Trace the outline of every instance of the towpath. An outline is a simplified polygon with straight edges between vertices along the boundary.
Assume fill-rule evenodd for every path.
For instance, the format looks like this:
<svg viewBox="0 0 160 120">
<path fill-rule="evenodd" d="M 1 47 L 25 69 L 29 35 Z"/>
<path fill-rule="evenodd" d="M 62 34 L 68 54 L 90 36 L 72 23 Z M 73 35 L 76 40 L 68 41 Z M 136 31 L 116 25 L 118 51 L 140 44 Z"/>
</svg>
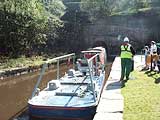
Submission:
<svg viewBox="0 0 160 120">
<path fill-rule="evenodd" d="M 100 102 L 98 106 L 96 115 L 95 115 L 93 120 L 123 120 L 123 113 L 124 103 L 124 99 L 121 93 L 121 83 L 119 82 L 121 73 L 121 70 L 120 57 L 116 57 L 113 63 L 109 77 L 103 91 Z M 134 58 L 134 64 L 135 69 L 140 69 L 142 66 L 142 62 L 144 58 L 139 55 L 136 55 Z"/>
</svg>

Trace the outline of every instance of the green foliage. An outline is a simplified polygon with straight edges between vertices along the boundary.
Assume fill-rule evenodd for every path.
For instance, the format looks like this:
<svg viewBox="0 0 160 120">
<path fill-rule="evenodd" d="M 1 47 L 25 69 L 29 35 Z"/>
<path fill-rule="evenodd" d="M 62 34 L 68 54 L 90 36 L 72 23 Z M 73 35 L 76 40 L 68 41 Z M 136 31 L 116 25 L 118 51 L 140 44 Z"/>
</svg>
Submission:
<svg viewBox="0 0 160 120">
<path fill-rule="evenodd" d="M 133 13 L 138 12 L 138 10 L 142 8 L 146 8 L 149 7 L 149 0 L 119 0 L 122 2 L 120 2 L 118 7 L 116 8 L 114 12 L 124 12 L 130 14 L 128 13 Z"/>
<path fill-rule="evenodd" d="M 0 12 L 1 16 L 0 23 L 0 42 L 1 40 L 0 48 L 3 49 L 5 48 L 7 52 L 6 51 L 6 55 L 17 56 L 21 54 L 29 54 L 32 52 L 34 52 L 34 48 L 39 48 L 39 46 L 46 44 L 47 39 L 48 37 L 48 33 L 57 35 L 57 29 L 63 26 L 62 22 L 60 18 L 64 13 L 65 7 L 62 2 L 61 0 L 51 0 L 47 2 L 48 3 L 38 0 L 1 0 L 0 3 Z"/>
<path fill-rule="evenodd" d="M 107 7 L 105 3 L 107 3 L 103 0 L 82 0 L 81 3 L 81 10 L 84 11 L 88 12 L 91 17 L 91 20 L 93 20 L 97 17 L 105 15 L 108 15 L 109 14 L 109 10 L 108 5 Z"/>
<path fill-rule="evenodd" d="M 105 16 L 125 13 L 125 14 L 136 13 L 139 9 L 144 8 L 150 7 L 149 6 L 149 4 L 150 0 L 82 0 L 81 5 L 81 9 L 84 11 L 88 12 L 90 14 L 91 18 L 97 18 Z"/>
<path fill-rule="evenodd" d="M 61 15 L 65 15 L 64 14 L 65 7 L 61 0 L 55 0 L 47 3 L 43 3 L 45 4 L 45 8 L 46 8 L 48 12 L 57 17 L 57 18 L 63 16 Z"/>
</svg>

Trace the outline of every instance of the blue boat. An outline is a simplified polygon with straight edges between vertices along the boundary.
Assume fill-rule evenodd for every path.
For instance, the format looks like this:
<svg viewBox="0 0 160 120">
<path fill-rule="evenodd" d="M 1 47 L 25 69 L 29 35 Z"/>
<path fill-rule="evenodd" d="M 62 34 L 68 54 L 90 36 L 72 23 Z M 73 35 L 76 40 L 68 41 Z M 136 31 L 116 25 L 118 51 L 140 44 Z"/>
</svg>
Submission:
<svg viewBox="0 0 160 120">
<path fill-rule="evenodd" d="M 28 102 L 29 110 L 29 114 L 31 117 L 40 118 L 58 119 L 69 120 L 91 120 L 96 112 L 96 109 L 100 99 L 104 84 L 105 84 L 105 72 L 106 54 L 105 49 L 102 47 L 97 47 L 86 51 L 82 51 L 82 58 L 78 59 L 76 63 L 77 63 L 76 68 L 70 69 L 66 72 L 64 76 L 60 77 L 59 76 L 59 61 L 65 59 L 73 57 L 73 64 L 74 62 L 75 54 L 70 54 L 59 57 L 46 61 L 43 66 L 42 69 L 41 73 L 33 92 L 31 97 Z M 55 62 L 56 61 L 57 63 L 57 78 L 58 79 L 49 81 L 45 88 L 41 91 L 38 87 L 42 79 L 42 77 L 45 71 L 47 64 Z"/>
</svg>

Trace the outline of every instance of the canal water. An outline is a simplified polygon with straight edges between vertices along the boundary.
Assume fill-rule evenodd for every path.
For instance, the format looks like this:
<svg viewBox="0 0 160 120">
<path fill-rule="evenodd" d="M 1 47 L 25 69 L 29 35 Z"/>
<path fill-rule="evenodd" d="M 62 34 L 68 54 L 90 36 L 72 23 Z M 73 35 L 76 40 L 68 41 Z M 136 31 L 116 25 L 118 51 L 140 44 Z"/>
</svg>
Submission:
<svg viewBox="0 0 160 120">
<path fill-rule="evenodd" d="M 35 72 L 34 72 L 23 75 L 18 76 L 14 76 L 6 78 L 2 80 L 0 80 L 0 120 L 31 120 L 28 115 L 27 106 L 27 102 L 31 95 L 34 87 L 36 83 L 39 76 L 39 71 Z M 56 68 L 52 69 L 47 70 L 47 71 L 43 77 L 42 83 L 40 86 L 41 89 L 47 86 L 46 85 L 46 84 L 49 80 L 56 79 Z M 63 73 L 60 75 L 63 75 L 67 69 L 71 68 L 71 66 L 69 67 L 66 65 L 62 65 L 64 66 L 60 67 L 60 73 Z M 107 78 L 110 71 L 111 63 L 108 68 L 107 66 L 106 78 Z"/>
<path fill-rule="evenodd" d="M 27 107 L 27 102 L 31 95 L 34 87 L 36 83 L 39 76 L 40 71 L 36 71 L 38 72 L 34 72 L 19 76 L 14 76 L 6 78 L 2 80 L 0 80 L 0 120 L 19 120 L 15 118 L 25 111 L 26 111 Z M 40 84 L 40 89 L 44 88 L 49 80 L 56 79 L 56 69 L 51 67 L 45 74 L 43 77 L 42 84 Z M 64 64 L 63 67 L 60 67 L 60 73 L 65 73 L 63 72 L 70 68 Z M 21 119 L 24 120 L 28 120 L 26 119 Z"/>
</svg>

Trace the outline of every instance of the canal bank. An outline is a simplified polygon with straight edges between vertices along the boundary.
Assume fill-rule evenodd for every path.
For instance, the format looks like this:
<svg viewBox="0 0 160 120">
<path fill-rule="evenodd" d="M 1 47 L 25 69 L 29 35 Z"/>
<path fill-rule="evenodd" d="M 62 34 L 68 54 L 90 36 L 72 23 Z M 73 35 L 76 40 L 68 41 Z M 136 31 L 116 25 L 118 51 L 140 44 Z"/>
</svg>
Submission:
<svg viewBox="0 0 160 120">
<path fill-rule="evenodd" d="M 93 120 L 122 120 L 123 114 L 123 96 L 121 94 L 121 83 L 119 82 L 120 76 L 120 68 L 121 70 L 120 64 L 120 59 L 117 57 L 116 57 L 112 65 L 111 71 L 108 79 L 103 91 L 100 102 L 97 108 L 97 112 Z"/>
<path fill-rule="evenodd" d="M 103 91 L 100 102 L 97 109 L 97 113 L 95 115 L 93 120 L 123 120 L 124 103 L 124 99 L 121 93 L 121 89 L 122 85 L 119 80 L 120 80 L 121 72 L 121 64 L 120 57 L 116 57 L 112 65 L 111 71 L 108 79 Z M 134 69 L 140 69 L 141 66 L 142 68 L 142 56 L 138 55 L 137 54 L 134 58 Z M 131 72 L 131 75 L 129 76 L 133 77 Z"/>
</svg>

